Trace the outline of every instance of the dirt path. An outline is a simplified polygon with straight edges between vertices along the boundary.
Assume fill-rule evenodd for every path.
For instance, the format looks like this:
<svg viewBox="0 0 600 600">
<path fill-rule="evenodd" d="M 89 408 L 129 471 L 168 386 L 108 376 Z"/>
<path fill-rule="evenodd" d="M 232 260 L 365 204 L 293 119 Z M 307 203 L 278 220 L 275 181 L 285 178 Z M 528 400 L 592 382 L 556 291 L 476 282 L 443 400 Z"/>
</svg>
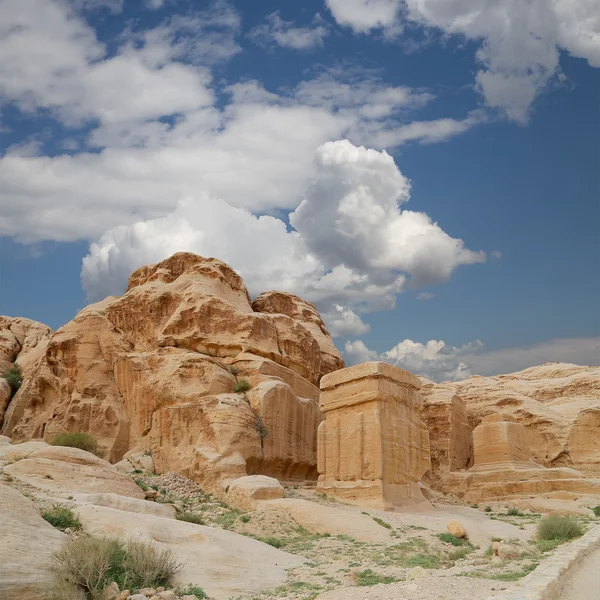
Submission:
<svg viewBox="0 0 600 600">
<path fill-rule="evenodd" d="M 582 562 L 574 569 L 565 583 L 561 595 L 561 600 L 591 600 L 600 597 L 600 548 L 584 558 Z"/>
</svg>

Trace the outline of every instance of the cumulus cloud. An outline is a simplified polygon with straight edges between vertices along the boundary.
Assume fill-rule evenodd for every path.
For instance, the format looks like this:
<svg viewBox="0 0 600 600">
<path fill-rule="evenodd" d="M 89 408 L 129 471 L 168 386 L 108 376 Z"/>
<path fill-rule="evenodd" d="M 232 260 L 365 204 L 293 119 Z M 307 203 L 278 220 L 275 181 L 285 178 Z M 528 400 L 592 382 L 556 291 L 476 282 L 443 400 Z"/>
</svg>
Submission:
<svg viewBox="0 0 600 600">
<path fill-rule="evenodd" d="M 400 32 L 402 21 L 439 31 L 446 36 L 459 35 L 480 44 L 475 56 L 481 68 L 476 74 L 476 84 L 488 106 L 502 110 L 513 120 L 523 123 L 527 121 L 530 108 L 536 97 L 559 71 L 559 51 L 564 50 L 575 56 L 586 59 L 592 67 L 600 67 L 600 15 L 597 0 L 535 0 L 527 2 L 508 0 L 485 2 L 478 0 L 327 0 L 327 5 L 339 25 L 351 27 L 356 33 L 365 33 L 375 29 L 385 28 Z"/>
<path fill-rule="evenodd" d="M 254 28 L 248 35 L 252 39 L 258 43 L 265 45 L 275 44 L 281 47 L 299 50 L 308 50 L 323 46 L 324 40 L 329 32 L 325 22 L 318 14 L 314 17 L 310 25 L 303 27 L 298 27 L 291 21 L 286 21 L 281 18 L 279 11 L 275 11 L 266 17 L 267 22 Z"/>
<path fill-rule="evenodd" d="M 315 153 L 313 179 L 301 204 L 288 218 L 294 229 L 289 231 L 284 220 L 270 216 L 256 216 L 246 209 L 232 206 L 223 200 L 204 194 L 186 198 L 169 215 L 109 229 L 91 246 L 82 266 L 82 283 L 91 300 L 123 292 L 130 271 L 142 265 L 159 261 L 177 251 L 191 251 L 206 256 L 216 256 L 232 265 L 247 282 L 253 295 L 269 289 L 290 291 L 316 303 L 336 336 L 361 335 L 369 330 L 358 313 L 394 307 L 397 295 L 409 286 L 445 281 L 457 266 L 485 261 L 485 253 L 467 251 L 462 241 L 452 238 L 422 213 L 400 210 L 398 203 L 409 201 L 410 185 L 387 153 L 354 146 L 347 140 L 323 144 Z"/>
<path fill-rule="evenodd" d="M 392 27 L 396 22 L 397 15 L 401 4 L 401 0 L 326 0 L 326 5 L 337 22 L 341 25 L 351 27 L 356 33 L 366 33 L 374 29 Z"/>
<path fill-rule="evenodd" d="M 381 353 L 370 349 L 361 340 L 347 341 L 344 350 L 344 356 L 349 365 L 372 360 L 381 360 L 437 382 L 462 380 L 472 375 L 495 375 L 513 372 L 548 362 L 562 362 L 586 365 L 597 364 L 600 353 L 600 337 L 580 338 L 557 339 L 532 345 L 528 347 L 516 347 L 490 351 L 486 351 L 482 342 L 478 340 L 459 347 L 449 346 L 440 340 L 430 340 L 424 344 L 407 339 L 401 342 L 389 350 Z"/>
</svg>

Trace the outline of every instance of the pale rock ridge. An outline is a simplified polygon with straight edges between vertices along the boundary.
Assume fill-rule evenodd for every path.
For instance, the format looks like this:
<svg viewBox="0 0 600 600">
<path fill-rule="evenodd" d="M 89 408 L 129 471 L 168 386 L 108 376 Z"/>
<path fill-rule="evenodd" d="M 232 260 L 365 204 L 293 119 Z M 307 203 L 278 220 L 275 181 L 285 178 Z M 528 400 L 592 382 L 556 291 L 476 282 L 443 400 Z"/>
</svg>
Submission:
<svg viewBox="0 0 600 600">
<path fill-rule="evenodd" d="M 98 438 L 108 460 L 119 461 L 129 451 L 151 451 L 157 473 L 175 469 L 214 490 L 223 490 L 231 480 L 252 473 L 293 480 L 316 478 L 316 431 L 322 417 L 318 407 L 319 390 L 316 385 L 322 376 L 344 364 L 315 308 L 292 295 L 276 292 L 261 295 L 253 307 L 242 279 L 224 262 L 181 252 L 158 264 L 140 268 L 131 275 L 127 293 L 88 306 L 50 338 L 5 414 L 2 431 L 18 443 L 34 438 L 47 439 L 59 431 L 89 431 Z M 234 387 L 244 379 L 250 389 L 235 394 Z"/>
</svg>

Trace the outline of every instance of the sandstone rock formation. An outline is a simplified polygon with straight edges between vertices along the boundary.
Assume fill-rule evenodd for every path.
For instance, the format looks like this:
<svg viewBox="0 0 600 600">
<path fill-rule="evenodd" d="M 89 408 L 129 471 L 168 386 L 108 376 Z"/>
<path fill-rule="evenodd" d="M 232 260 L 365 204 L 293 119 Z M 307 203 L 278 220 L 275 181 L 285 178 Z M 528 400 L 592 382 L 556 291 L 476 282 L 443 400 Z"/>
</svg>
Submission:
<svg viewBox="0 0 600 600">
<path fill-rule="evenodd" d="M 262 474 L 289 480 L 316 478 L 316 430 L 322 418 L 318 406 L 319 391 L 316 386 L 323 375 L 343 366 L 343 362 L 315 308 L 291 294 L 272 292 L 261 295 L 252 306 L 243 280 L 225 263 L 181 252 L 160 263 L 140 268 L 131 275 L 126 293 L 89 306 L 51 336 L 6 411 L 1 432 L 20 442 L 35 438 L 49 439 L 57 431 L 86 431 L 97 437 L 107 459 L 117 462 L 128 452 L 151 452 L 156 472 L 178 471 L 212 488 L 223 488 L 232 480 L 248 474 Z"/>
<path fill-rule="evenodd" d="M 420 417 L 421 399 L 419 392 L 420 381 L 408 372 L 381 362 L 368 362 L 332 373 L 321 380 L 321 407 L 326 419 L 319 427 L 318 444 L 319 492 L 357 504 L 388 510 L 394 507 L 424 501 L 418 483 L 430 466 L 428 432 Z"/>
<path fill-rule="evenodd" d="M 24 375 L 28 374 L 31 368 L 37 361 L 42 354 L 52 333 L 50 328 L 38 322 L 23 318 L 16 318 L 0 316 L 0 376 L 17 363 Z M 0 424 L 11 397 L 11 390 L 6 380 L 0 378 Z"/>
<path fill-rule="evenodd" d="M 45 597 L 52 585 L 53 579 L 52 555 L 68 537 L 55 529 L 43 519 L 31 501 L 20 493 L 0 482 L 0 505 L 1 509 L 0 532 L 0 591 L 4 597 L 22 600 L 38 600 Z"/>
<path fill-rule="evenodd" d="M 452 448 L 458 448 L 453 432 L 461 428 L 464 438 L 469 436 L 467 423 L 474 430 L 486 416 L 502 413 L 512 417 L 525 428 L 525 436 L 532 460 L 544 467 L 569 467 L 589 476 L 600 476 L 600 367 L 581 366 L 561 363 L 550 363 L 511 374 L 488 377 L 472 377 L 463 381 L 442 383 L 424 382 L 421 392 L 424 398 L 424 418 L 429 426 L 432 448 L 432 471 L 428 476 L 433 485 L 445 491 L 450 489 L 443 481 L 446 472 L 470 468 L 473 459 L 451 462 Z M 450 407 L 456 397 L 465 404 L 466 416 Z"/>
<path fill-rule="evenodd" d="M 227 500 L 230 505 L 242 510 L 254 510 L 257 506 L 257 501 L 266 500 L 270 500 L 284 497 L 284 489 L 277 479 L 261 475 L 252 475 L 238 478 L 231 483 L 228 489 Z"/>
</svg>

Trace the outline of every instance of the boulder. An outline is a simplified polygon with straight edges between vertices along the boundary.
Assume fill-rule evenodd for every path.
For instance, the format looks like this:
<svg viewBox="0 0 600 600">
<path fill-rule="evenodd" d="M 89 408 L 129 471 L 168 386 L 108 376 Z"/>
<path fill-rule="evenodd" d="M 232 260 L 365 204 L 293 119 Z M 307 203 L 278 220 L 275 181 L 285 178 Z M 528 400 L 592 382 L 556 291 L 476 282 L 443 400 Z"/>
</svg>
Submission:
<svg viewBox="0 0 600 600">
<path fill-rule="evenodd" d="M 458 538 L 462 538 L 466 537 L 467 533 L 465 529 L 462 525 L 458 520 L 454 519 L 447 523 L 447 528 L 450 534 L 451 534 Z"/>
<path fill-rule="evenodd" d="M 67 494 L 71 492 L 102 493 L 111 493 L 143 499 L 145 494 L 130 478 L 118 472 L 114 465 L 88 452 L 76 448 L 48 446 L 31 452 L 24 458 L 4 467 L 4 472 L 19 481 L 54 494 Z M 18 452 L 20 445 L 11 445 L 9 449 Z"/>
<path fill-rule="evenodd" d="M 242 510 L 253 510 L 256 506 L 257 501 L 264 500 L 270 500 L 284 497 L 284 489 L 277 479 L 262 475 L 255 475 L 251 476 L 244 476 L 234 480 L 229 486 L 227 497 L 230 504 Z"/>
<path fill-rule="evenodd" d="M 406 581 L 411 581 L 415 580 L 417 581 L 423 579 L 428 576 L 427 572 L 423 567 L 417 566 L 412 568 L 407 572 L 406 577 Z"/>
<path fill-rule="evenodd" d="M 53 582 L 52 554 L 69 538 L 44 520 L 32 502 L 20 493 L 0 482 L 0 538 L 2 542 L 0 546 L 0 587 L 3 597 L 24 600 L 38 600 L 45 597 Z"/>
<path fill-rule="evenodd" d="M 157 516 L 164 518 L 176 518 L 176 511 L 175 507 L 169 504 L 161 504 L 137 498 L 128 497 L 113 493 L 84 494 L 80 493 L 73 496 L 76 502 L 86 503 L 114 508 L 119 510 Z"/>
</svg>

